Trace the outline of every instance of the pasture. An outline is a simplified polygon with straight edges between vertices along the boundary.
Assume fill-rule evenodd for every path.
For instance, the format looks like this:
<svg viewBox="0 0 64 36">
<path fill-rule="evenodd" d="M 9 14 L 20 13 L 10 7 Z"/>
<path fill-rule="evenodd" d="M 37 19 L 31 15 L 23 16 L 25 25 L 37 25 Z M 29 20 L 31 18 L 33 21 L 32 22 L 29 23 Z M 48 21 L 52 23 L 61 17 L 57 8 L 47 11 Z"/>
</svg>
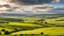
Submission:
<svg viewBox="0 0 64 36">
<path fill-rule="evenodd" d="M 50 16 L 49 18 L 43 17 L 42 16 L 40 17 L 35 16 L 37 17 L 34 16 L 32 17 L 21 16 L 23 17 L 11 16 L 0 16 L 0 36 L 57 36 L 61 35 L 64 36 L 64 16 L 60 17 L 52 18 L 50 20 Z"/>
</svg>

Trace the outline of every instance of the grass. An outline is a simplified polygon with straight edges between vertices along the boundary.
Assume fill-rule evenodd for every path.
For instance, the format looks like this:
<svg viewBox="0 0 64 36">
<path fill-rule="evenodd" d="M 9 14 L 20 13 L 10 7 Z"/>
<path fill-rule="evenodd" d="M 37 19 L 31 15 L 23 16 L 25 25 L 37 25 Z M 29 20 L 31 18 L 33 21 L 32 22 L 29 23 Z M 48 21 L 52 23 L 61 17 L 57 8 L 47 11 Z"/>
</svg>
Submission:
<svg viewBox="0 0 64 36">
<path fill-rule="evenodd" d="M 10 25 L 14 25 L 23 26 L 34 26 L 32 27 L 36 26 L 40 26 L 42 25 L 32 24 L 24 23 L 14 22 L 10 22 L 9 26 Z"/>
<path fill-rule="evenodd" d="M 15 35 L 18 36 L 47 36 L 49 35 L 45 35 L 37 34 L 32 34 L 34 35 L 30 34 L 29 35 L 27 34 L 23 34 L 19 35 Z M 16 36 L 14 35 L 0 35 L 1 36 Z"/>
<path fill-rule="evenodd" d="M 18 35 L 19 36 L 20 34 L 26 34 L 22 36 L 26 36 L 27 33 L 27 36 L 30 36 L 30 35 L 32 36 L 31 34 L 36 34 L 34 36 L 48 36 L 46 35 L 47 33 L 48 35 L 63 35 L 64 34 L 64 27 L 63 26 L 64 26 L 64 21 L 56 21 L 56 20 L 61 20 L 64 19 L 64 17 L 53 18 L 53 19 L 45 19 L 45 21 L 42 21 L 43 23 L 41 23 L 39 22 L 38 24 L 32 23 L 43 18 L 43 17 L 39 18 L 32 17 L 31 19 L 30 17 L 26 17 L 24 18 L 24 17 L 20 18 L 21 21 L 24 20 L 23 22 L 20 22 L 18 21 L 19 19 L 18 17 L 12 17 L 12 16 L 10 17 L 10 16 L 4 16 L 0 18 L 0 20 L 2 22 L 4 21 L 4 22 L 9 22 L 9 24 L 5 24 L 5 23 L 0 23 L 0 31 L 3 34 L 1 36 L 11 36 L 11 35 L 14 36 L 14 35 Z M 5 29 L 6 31 L 12 32 L 10 35 L 4 35 L 4 33 L 1 31 L 2 29 Z M 15 31 L 15 28 L 17 28 L 19 31 Z M 41 35 L 41 32 L 43 32 L 44 33 L 44 35 Z M 62 26 L 56 27 L 57 25 L 61 25 Z M 44 23 L 46 20 L 47 24 Z M 50 24 L 55 24 L 55 26 Z M 12 32 L 12 31 L 15 31 L 15 32 Z M 27 22 L 29 22 L 27 23 Z M 24 22 L 24 23 L 23 23 Z"/>
<path fill-rule="evenodd" d="M 21 31 L 14 33 L 11 34 L 41 34 L 42 31 L 44 34 L 54 35 L 52 34 L 56 35 L 57 34 L 64 34 L 64 27 L 52 27 L 50 28 L 41 28 L 32 30 L 22 31 Z M 61 31 L 60 32 L 60 30 L 61 30 Z"/>
</svg>

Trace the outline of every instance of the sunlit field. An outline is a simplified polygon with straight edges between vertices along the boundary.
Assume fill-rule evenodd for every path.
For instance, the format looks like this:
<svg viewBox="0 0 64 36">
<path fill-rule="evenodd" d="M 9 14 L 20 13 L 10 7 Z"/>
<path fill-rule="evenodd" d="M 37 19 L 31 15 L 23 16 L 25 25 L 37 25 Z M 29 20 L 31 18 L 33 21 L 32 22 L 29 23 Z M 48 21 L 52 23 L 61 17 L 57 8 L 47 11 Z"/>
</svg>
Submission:
<svg viewBox="0 0 64 36">
<path fill-rule="evenodd" d="M 64 36 L 64 16 L 55 16 L 51 17 L 50 15 L 48 16 L 18 16 L 20 17 L 16 16 L 0 16 L 0 36 Z"/>
</svg>

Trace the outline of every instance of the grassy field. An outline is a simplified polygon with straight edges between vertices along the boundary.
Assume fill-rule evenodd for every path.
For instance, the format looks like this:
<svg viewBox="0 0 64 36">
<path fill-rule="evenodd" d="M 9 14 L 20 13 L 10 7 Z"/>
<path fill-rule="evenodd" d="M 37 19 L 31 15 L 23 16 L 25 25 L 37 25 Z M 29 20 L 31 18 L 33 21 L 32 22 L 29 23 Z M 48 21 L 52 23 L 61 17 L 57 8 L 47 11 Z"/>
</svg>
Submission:
<svg viewBox="0 0 64 36">
<path fill-rule="evenodd" d="M 15 35 L 20 36 L 62 36 L 60 35 L 64 36 L 64 16 L 60 17 L 59 17 L 53 18 L 55 17 L 52 18 L 48 17 L 50 18 L 40 17 L 25 17 L 24 15 L 24 17 L 10 16 L 0 16 L 0 36 L 17 36 Z"/>
</svg>

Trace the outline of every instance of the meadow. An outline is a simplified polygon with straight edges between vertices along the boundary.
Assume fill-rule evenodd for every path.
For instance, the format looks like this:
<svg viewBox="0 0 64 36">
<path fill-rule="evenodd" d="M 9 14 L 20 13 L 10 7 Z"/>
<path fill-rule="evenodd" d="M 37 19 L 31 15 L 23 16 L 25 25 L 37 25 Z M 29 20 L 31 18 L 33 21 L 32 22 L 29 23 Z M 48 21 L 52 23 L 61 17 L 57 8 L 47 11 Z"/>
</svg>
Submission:
<svg viewBox="0 0 64 36">
<path fill-rule="evenodd" d="M 49 16 L 51 15 L 47 16 L 42 16 L 38 15 L 40 16 L 0 16 L 0 36 L 64 36 L 64 16 Z"/>
</svg>

